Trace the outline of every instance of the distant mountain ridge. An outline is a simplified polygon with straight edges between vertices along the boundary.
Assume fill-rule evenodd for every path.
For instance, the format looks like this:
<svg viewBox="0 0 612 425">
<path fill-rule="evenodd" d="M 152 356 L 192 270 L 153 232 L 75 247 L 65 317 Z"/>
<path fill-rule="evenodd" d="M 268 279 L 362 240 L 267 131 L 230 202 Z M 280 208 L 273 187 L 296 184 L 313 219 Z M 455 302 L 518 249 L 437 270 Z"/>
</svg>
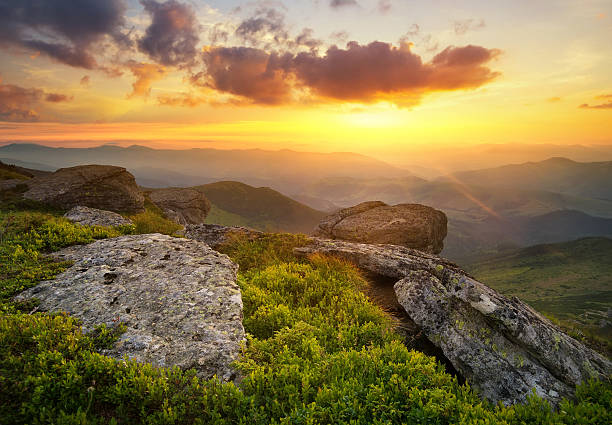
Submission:
<svg viewBox="0 0 612 425">
<path fill-rule="evenodd" d="M 111 145 L 106 145 L 90 148 L 56 148 L 33 144 L 11 144 L 0 147 L 0 157 L 12 158 L 23 161 L 36 162 L 57 168 L 91 163 L 115 165 L 125 167 L 133 173 L 141 184 L 146 185 L 153 183 L 169 186 L 168 182 L 160 181 L 158 176 L 165 173 L 172 175 L 172 186 L 193 186 L 195 177 L 203 182 L 230 180 L 241 181 L 254 186 L 268 186 L 287 194 L 299 193 L 305 185 L 322 178 L 357 175 L 367 178 L 408 176 L 410 172 L 370 157 L 353 153 L 325 153 L 299 152 L 287 150 L 272 151 L 259 149 L 227 150 L 204 148 L 182 150 L 156 149 L 136 145 L 125 148 Z"/>
<path fill-rule="evenodd" d="M 530 162 L 519 164 L 512 164 L 493 168 L 455 173 L 448 177 L 442 177 L 441 181 L 457 181 L 467 185 L 477 185 L 490 187 L 517 188 L 526 188 L 572 195 L 587 198 L 612 200 L 612 161 L 584 163 L 574 161 L 564 158 L 555 157 L 539 162 Z"/>
<path fill-rule="evenodd" d="M 469 263 L 485 256 L 501 254 L 509 249 L 545 243 L 559 243 L 580 238 L 602 236 L 612 238 L 612 219 L 608 218 L 594 217 L 579 211 L 571 210 L 560 210 L 533 217 L 520 217 L 506 218 L 490 217 L 482 221 L 476 222 L 457 220 L 450 220 L 448 235 L 445 241 L 445 248 L 442 255 L 462 264 Z"/>
</svg>

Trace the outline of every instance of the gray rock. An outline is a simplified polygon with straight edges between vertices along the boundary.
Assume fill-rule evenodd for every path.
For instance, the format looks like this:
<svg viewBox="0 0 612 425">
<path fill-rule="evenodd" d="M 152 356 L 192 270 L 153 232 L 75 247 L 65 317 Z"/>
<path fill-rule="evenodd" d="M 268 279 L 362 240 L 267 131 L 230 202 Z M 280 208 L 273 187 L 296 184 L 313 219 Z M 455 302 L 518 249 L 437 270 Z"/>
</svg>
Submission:
<svg viewBox="0 0 612 425">
<path fill-rule="evenodd" d="M 118 212 L 140 212 L 144 210 L 144 198 L 135 181 L 134 176 L 121 167 L 98 165 L 86 165 L 60 169 L 53 173 L 25 181 L 30 189 L 24 193 L 24 198 L 33 200 L 62 208 L 69 209 L 76 206 L 86 206 L 99 209 Z"/>
<path fill-rule="evenodd" d="M 152 202 L 162 209 L 168 218 L 182 225 L 203 223 L 211 209 L 211 205 L 203 193 L 191 188 L 166 188 L 164 189 L 157 189 L 150 192 L 149 196 Z"/>
<path fill-rule="evenodd" d="M 244 227 L 233 227 L 214 224 L 201 224 L 197 225 L 186 225 L 184 233 L 185 237 L 195 240 L 203 242 L 214 248 L 218 247 L 235 238 L 240 237 L 252 240 L 262 237 L 264 233 Z"/>
<path fill-rule="evenodd" d="M 64 215 L 64 217 L 78 224 L 88 226 L 115 226 L 132 225 L 133 222 L 117 213 L 83 206 L 78 206 L 73 208 Z"/>
<path fill-rule="evenodd" d="M 438 257 L 404 247 L 389 245 L 373 245 L 317 239 L 306 247 L 296 248 L 295 252 L 304 255 L 319 253 L 343 258 L 370 272 L 398 280 L 394 287 L 399 302 L 413 321 L 420 327 L 430 341 L 439 347 L 450 362 L 483 396 L 494 402 L 502 401 L 506 405 L 525 401 L 534 388 L 537 394 L 555 405 L 564 397 L 572 397 L 576 385 L 590 378 L 605 378 L 612 373 L 612 362 L 570 337 L 530 307 L 515 297 L 507 298 L 474 279 L 454 264 Z"/>
<path fill-rule="evenodd" d="M 167 367 L 177 365 L 183 368 L 194 368 L 200 377 L 209 378 L 216 374 L 219 379 L 230 380 L 235 378 L 235 372 L 230 365 L 238 356 L 245 336 L 242 324 L 242 298 L 236 279 L 237 267 L 228 257 L 217 252 L 200 242 L 157 234 L 148 234 L 101 240 L 88 245 L 71 247 L 54 254 L 57 259 L 75 261 L 74 265 L 53 280 L 43 282 L 19 295 L 18 299 L 37 298 L 41 301 L 40 308 L 44 311 L 65 311 L 82 320 L 85 331 L 89 331 L 101 322 L 110 325 L 123 321 L 128 329 L 107 354 L 120 359 L 126 356 L 141 362 L 149 362 L 156 366 Z"/>
<path fill-rule="evenodd" d="M 379 201 L 363 202 L 353 207 L 343 209 L 323 219 L 314 232 L 314 236 L 372 244 L 391 244 L 404 246 L 431 253 L 440 253 L 443 248 L 443 241 L 447 233 L 447 219 L 444 213 L 427 206 L 416 204 L 402 204 L 391 206 Z"/>
</svg>

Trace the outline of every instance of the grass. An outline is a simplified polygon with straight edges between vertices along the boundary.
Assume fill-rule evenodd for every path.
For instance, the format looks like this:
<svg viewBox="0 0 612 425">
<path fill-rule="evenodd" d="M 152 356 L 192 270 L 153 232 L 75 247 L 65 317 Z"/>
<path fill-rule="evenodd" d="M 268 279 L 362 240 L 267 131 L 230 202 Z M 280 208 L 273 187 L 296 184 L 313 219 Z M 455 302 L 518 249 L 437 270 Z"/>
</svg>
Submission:
<svg viewBox="0 0 612 425">
<path fill-rule="evenodd" d="M 595 312 L 606 312 L 612 305 L 612 239 L 604 238 L 586 238 L 564 243 L 539 245 L 514 251 L 471 264 L 466 268 L 476 277 L 504 294 L 517 296 L 527 302 L 531 303 L 542 311 L 556 315 L 563 319 L 581 318 L 585 324 L 589 323 L 588 316 Z"/>
<path fill-rule="evenodd" d="M 160 233 L 168 235 L 174 235 L 184 227 L 167 218 L 161 209 L 154 204 L 146 195 L 145 197 L 145 211 L 141 213 L 129 215 L 125 216 L 134 222 L 135 229 L 135 233 L 139 234 L 156 233 Z"/>
<path fill-rule="evenodd" d="M 392 326 L 391 318 L 367 299 L 362 290 L 367 283 L 356 269 L 345 262 L 320 256 L 304 259 L 294 257 L 291 250 L 307 242 L 304 236 L 272 235 L 251 242 L 236 237 L 221 249 L 241 265 L 238 279 L 244 303 L 244 324 L 249 340 L 236 367 L 243 373 L 240 384 L 198 379 L 193 372 L 116 360 L 101 355 L 99 350 L 113 341 L 118 330 L 103 328 L 84 336 L 76 319 L 64 314 L 32 313 L 11 301 L 12 295 L 42 279 L 49 279 L 68 265 L 49 262 L 41 254 L 61 247 L 136 230 L 132 228 L 100 229 L 73 225 L 52 212 L 2 211 L 5 231 L 0 245 L 3 271 L 0 277 L 1 300 L 4 310 L 0 318 L 0 424 L 403 424 L 529 424 L 609 424 L 612 420 L 612 387 L 609 382 L 589 382 L 578 388 L 576 401 L 565 401 L 556 412 L 534 395 L 527 404 L 506 408 L 485 403 L 466 385 L 460 385 L 435 359 L 406 348 Z"/>
<path fill-rule="evenodd" d="M 0 168 L 0 180 L 10 180 L 8 179 L 26 180 L 30 178 L 19 173 L 9 170 Z"/>
</svg>

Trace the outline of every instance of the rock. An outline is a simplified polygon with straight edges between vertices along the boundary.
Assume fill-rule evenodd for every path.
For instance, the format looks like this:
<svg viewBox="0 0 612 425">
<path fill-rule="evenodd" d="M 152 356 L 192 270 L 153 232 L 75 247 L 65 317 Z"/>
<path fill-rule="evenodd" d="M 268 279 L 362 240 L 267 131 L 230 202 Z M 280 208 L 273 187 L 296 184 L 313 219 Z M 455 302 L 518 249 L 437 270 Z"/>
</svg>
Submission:
<svg viewBox="0 0 612 425">
<path fill-rule="evenodd" d="M 390 245 L 371 245 L 329 240 L 315 239 L 310 245 L 295 249 L 296 253 L 306 255 L 318 253 L 343 258 L 372 273 L 397 280 L 394 287 L 398 300 L 409 316 L 422 330 L 430 341 L 439 347 L 450 362 L 483 396 L 494 402 L 500 401 L 507 405 L 525 401 L 535 387 L 537 394 L 556 406 L 563 397 L 572 397 L 576 385 L 590 378 L 605 378 L 612 373 L 612 363 L 600 355 L 567 335 L 545 318 L 517 298 L 507 298 L 474 279 L 454 264 L 435 256 L 403 247 Z"/>
<path fill-rule="evenodd" d="M 431 253 L 440 253 L 443 248 L 443 241 L 447 233 L 447 219 L 444 213 L 429 207 L 417 204 L 402 204 L 391 206 L 379 201 L 373 201 L 363 203 L 353 207 L 343 209 L 323 219 L 315 230 L 313 235 L 324 238 L 344 240 L 372 244 L 390 244 L 404 246 Z"/>
<path fill-rule="evenodd" d="M 203 193 L 191 188 L 166 188 L 151 191 L 149 194 L 150 200 L 162 210 L 168 218 L 182 225 L 203 223 L 212 206 Z"/>
<path fill-rule="evenodd" d="M 60 169 L 53 173 L 25 181 L 30 189 L 23 194 L 25 198 L 62 208 L 69 209 L 76 206 L 85 206 L 118 212 L 140 212 L 144 210 L 144 198 L 135 181 L 134 176 L 121 167 L 98 165 L 86 165 Z"/>
<path fill-rule="evenodd" d="M 83 206 L 78 206 L 73 208 L 64 215 L 64 217 L 78 224 L 88 226 L 115 226 L 132 225 L 133 222 L 117 213 Z"/>
<path fill-rule="evenodd" d="M 21 185 L 26 185 L 26 181 L 19 179 L 8 179 L 6 180 L 0 180 L 0 191 L 12 190 L 16 188 Z"/>
<path fill-rule="evenodd" d="M 263 236 L 264 233 L 244 227 L 232 227 L 213 224 L 201 224 L 197 225 L 186 225 L 184 235 L 187 238 L 203 242 L 214 248 L 216 248 L 237 237 L 242 237 L 249 240 L 253 240 Z"/>
<path fill-rule="evenodd" d="M 101 240 L 88 245 L 71 247 L 54 254 L 57 259 L 75 261 L 74 265 L 53 280 L 43 282 L 19 295 L 17 299 L 39 298 L 41 311 L 65 311 L 82 320 L 85 332 L 102 323 L 112 325 L 122 321 L 128 329 L 110 351 L 103 353 L 120 359 L 126 356 L 139 362 L 148 362 L 160 367 L 180 366 L 185 369 L 194 368 L 200 377 L 209 378 L 216 374 L 219 379 L 230 380 L 235 378 L 235 372 L 230 365 L 238 357 L 245 335 L 242 323 L 242 302 L 240 290 L 236 283 L 237 266 L 226 256 L 214 251 L 204 243 L 157 234 L 147 234 Z"/>
</svg>

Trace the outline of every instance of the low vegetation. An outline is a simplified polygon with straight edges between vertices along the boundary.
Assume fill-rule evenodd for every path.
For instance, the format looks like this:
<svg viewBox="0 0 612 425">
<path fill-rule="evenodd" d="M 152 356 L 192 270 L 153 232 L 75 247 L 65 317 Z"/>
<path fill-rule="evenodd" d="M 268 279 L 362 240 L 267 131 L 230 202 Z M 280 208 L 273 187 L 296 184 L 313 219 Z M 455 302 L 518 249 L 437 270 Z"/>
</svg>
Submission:
<svg viewBox="0 0 612 425">
<path fill-rule="evenodd" d="M 236 365 L 243 375 L 239 384 L 198 379 L 193 372 L 111 359 L 100 354 L 100 349 L 110 344 L 120 330 L 101 327 L 87 336 L 81 332 L 78 321 L 67 315 L 36 312 L 34 306 L 12 302 L 16 293 L 62 271 L 68 264 L 51 262 L 42 254 L 66 246 L 143 230 L 137 226 L 111 229 L 81 227 L 63 220 L 57 213 L 1 207 L 0 220 L 2 230 L 0 283 L 2 312 L 0 319 L 0 424 L 342 424 L 532 424 L 607 424 L 612 422 L 612 387 L 609 382 L 588 382 L 578 388 L 576 400 L 564 402 L 556 412 L 534 395 L 526 405 L 510 407 L 494 406 L 480 400 L 475 392 L 446 372 L 435 359 L 406 348 L 394 330 L 389 316 L 369 301 L 362 291 L 368 284 L 353 267 L 341 261 L 318 256 L 308 259 L 297 259 L 291 250 L 305 242 L 304 236 L 272 235 L 256 241 L 234 240 L 221 249 L 240 264 L 239 280 L 244 301 L 244 324 L 249 337 L 242 356 Z M 156 222 L 148 219 L 147 230 Z"/>
<path fill-rule="evenodd" d="M 467 268 L 477 278 L 504 294 L 516 296 L 527 302 L 539 311 L 557 318 L 564 327 L 579 339 L 593 340 L 595 344 L 606 348 L 609 357 L 612 353 L 612 327 L 609 323 L 609 312 L 612 308 L 612 239 L 600 237 L 591 237 L 563 243 L 538 245 L 508 252 L 471 264 Z"/>
<path fill-rule="evenodd" d="M 175 222 L 167 218 L 161 209 L 145 197 L 145 211 L 141 213 L 126 216 L 134 223 L 135 233 L 139 234 L 156 233 L 160 233 L 168 235 L 175 235 L 182 227 Z"/>
</svg>

